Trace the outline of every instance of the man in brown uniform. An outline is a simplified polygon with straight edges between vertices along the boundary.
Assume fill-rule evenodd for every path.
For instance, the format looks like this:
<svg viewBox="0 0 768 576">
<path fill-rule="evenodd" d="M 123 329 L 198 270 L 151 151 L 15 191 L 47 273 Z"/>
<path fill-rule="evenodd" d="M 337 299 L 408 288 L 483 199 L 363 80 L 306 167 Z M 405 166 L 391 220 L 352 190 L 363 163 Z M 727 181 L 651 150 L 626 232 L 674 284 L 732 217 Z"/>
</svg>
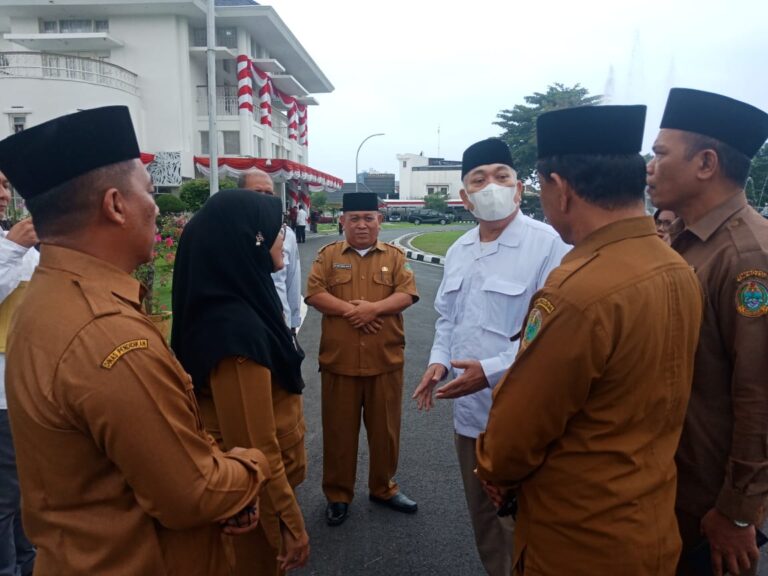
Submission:
<svg viewBox="0 0 768 576">
<path fill-rule="evenodd" d="M 708 299 L 696 358 L 692 394 L 676 459 L 679 473 L 676 509 L 684 546 L 679 574 L 698 574 L 696 566 L 707 561 L 706 541 L 712 549 L 711 560 L 716 575 L 727 569 L 733 574 L 756 574 L 757 566 L 756 528 L 766 519 L 768 498 L 768 222 L 748 205 L 743 188 L 750 168 L 750 161 L 768 137 L 768 114 L 749 105 L 717 94 L 677 88 L 671 90 L 654 149 L 655 157 L 648 166 L 649 195 L 657 208 L 673 210 L 679 217 L 671 229 L 672 245 L 695 270 Z"/>
<path fill-rule="evenodd" d="M 0 166 L 26 200 L 42 244 L 40 262 L 12 324 L 7 351 L 8 405 L 17 456 L 25 531 L 38 549 L 35 575 L 226 575 L 229 571 L 222 549 L 220 524 L 235 516 L 255 526 L 255 512 L 250 511 L 269 470 L 260 451 L 237 449 L 224 455 L 205 434 L 190 380 L 140 308 L 140 285 L 129 273 L 152 256 L 156 213 L 151 180 L 141 163 L 128 108 L 117 106 L 80 112 L 39 125 L 0 142 Z M 41 157 L 49 164 L 44 171 L 33 167 Z"/>
<path fill-rule="evenodd" d="M 417 504 L 401 493 L 393 478 L 397 468 L 402 400 L 404 353 L 404 337 L 402 311 L 418 300 L 414 276 L 401 250 L 377 240 L 382 217 L 378 210 L 378 199 L 375 193 L 350 193 L 344 195 L 342 219 L 346 240 L 327 245 L 319 251 L 308 279 L 306 302 L 323 314 L 319 359 L 322 381 L 322 409 L 324 458 L 323 489 L 329 503 L 326 509 L 326 520 L 329 525 L 339 525 L 347 518 L 349 503 L 353 500 L 361 410 L 366 427 L 370 452 L 369 497 L 373 501 L 407 513 L 417 512 Z"/>
<path fill-rule="evenodd" d="M 537 124 L 541 201 L 546 216 L 565 241 L 575 246 L 533 297 L 518 356 L 495 392 L 487 429 L 478 442 L 478 476 L 491 484 L 489 494 L 498 501 L 503 491 L 517 486 L 518 508 L 515 545 L 515 573 L 542 576 L 581 575 L 672 576 L 681 547 L 674 515 L 675 475 L 674 458 L 689 394 L 703 299 L 695 276 L 686 263 L 657 236 L 653 222 L 644 212 L 644 161 L 639 154 L 644 126 L 645 106 L 598 106 L 558 110 L 541 115 Z"/>
</svg>

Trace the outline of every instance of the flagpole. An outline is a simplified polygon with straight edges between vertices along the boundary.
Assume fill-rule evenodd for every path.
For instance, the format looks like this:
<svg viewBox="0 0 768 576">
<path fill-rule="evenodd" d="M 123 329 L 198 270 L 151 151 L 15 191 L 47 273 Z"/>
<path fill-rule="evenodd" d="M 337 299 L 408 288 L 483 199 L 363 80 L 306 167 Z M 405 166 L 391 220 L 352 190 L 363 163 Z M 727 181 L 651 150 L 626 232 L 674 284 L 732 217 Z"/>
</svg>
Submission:
<svg viewBox="0 0 768 576">
<path fill-rule="evenodd" d="M 208 121 L 208 142 L 210 165 L 209 184 L 210 196 L 219 191 L 218 154 L 217 111 L 216 102 L 216 67 L 215 50 L 216 38 L 215 15 L 215 0 L 208 0 L 207 21 L 207 55 Z"/>
</svg>

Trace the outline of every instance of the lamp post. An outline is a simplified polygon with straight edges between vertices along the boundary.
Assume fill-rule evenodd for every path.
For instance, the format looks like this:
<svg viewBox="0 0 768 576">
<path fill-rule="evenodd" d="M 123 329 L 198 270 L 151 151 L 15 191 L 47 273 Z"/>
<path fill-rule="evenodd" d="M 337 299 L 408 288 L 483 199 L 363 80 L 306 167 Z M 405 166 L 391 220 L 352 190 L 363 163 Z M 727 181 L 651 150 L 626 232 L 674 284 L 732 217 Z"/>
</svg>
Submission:
<svg viewBox="0 0 768 576">
<path fill-rule="evenodd" d="M 376 133 L 368 136 L 361 142 L 357 150 L 355 164 L 355 192 L 358 192 L 358 159 L 360 150 L 365 142 L 370 139 L 377 136 L 381 136 L 386 135 L 383 133 Z"/>
<path fill-rule="evenodd" d="M 218 141 L 217 131 L 216 88 L 216 68 L 215 51 L 216 39 L 215 16 L 215 0 L 208 0 L 207 13 L 207 40 L 206 51 L 207 55 L 208 121 L 209 131 L 208 135 L 209 149 L 209 166 L 210 170 L 209 179 L 209 194 L 212 195 L 219 191 L 218 164 L 218 151 L 217 147 Z"/>
</svg>

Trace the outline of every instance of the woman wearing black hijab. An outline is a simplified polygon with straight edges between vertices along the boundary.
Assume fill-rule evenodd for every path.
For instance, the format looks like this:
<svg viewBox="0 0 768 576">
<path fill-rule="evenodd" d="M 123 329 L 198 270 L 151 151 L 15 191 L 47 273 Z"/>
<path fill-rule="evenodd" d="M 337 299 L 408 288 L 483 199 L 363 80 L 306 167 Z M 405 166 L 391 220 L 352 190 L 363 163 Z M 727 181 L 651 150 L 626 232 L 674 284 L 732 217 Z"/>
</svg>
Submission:
<svg viewBox="0 0 768 576">
<path fill-rule="evenodd" d="M 304 423 L 301 394 L 303 386 L 300 367 L 304 355 L 297 351 L 283 317 L 282 307 L 270 274 L 283 267 L 281 209 L 280 199 L 245 190 L 226 190 L 212 196 L 186 226 L 180 239 L 174 269 L 172 346 L 184 368 L 190 373 L 207 430 L 224 447 L 250 447 L 260 449 L 268 459 L 272 477 L 260 498 L 260 523 L 253 532 L 233 538 L 236 560 L 235 575 L 278 575 L 305 564 L 309 551 L 308 537 L 294 491 L 305 475 Z"/>
</svg>

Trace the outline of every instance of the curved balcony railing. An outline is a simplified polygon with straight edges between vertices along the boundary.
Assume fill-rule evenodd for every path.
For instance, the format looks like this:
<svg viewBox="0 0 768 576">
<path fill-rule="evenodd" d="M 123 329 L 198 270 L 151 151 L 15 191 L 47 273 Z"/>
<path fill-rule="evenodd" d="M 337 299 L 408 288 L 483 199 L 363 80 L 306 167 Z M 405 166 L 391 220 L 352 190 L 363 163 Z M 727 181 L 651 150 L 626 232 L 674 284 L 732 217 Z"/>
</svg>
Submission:
<svg viewBox="0 0 768 576">
<path fill-rule="evenodd" d="M 83 82 L 113 88 L 136 95 L 139 93 L 137 75 L 121 67 L 102 60 L 55 53 L 25 52 L 0 52 L 0 79 L 16 77 L 21 78 L 36 78 Z"/>
</svg>

